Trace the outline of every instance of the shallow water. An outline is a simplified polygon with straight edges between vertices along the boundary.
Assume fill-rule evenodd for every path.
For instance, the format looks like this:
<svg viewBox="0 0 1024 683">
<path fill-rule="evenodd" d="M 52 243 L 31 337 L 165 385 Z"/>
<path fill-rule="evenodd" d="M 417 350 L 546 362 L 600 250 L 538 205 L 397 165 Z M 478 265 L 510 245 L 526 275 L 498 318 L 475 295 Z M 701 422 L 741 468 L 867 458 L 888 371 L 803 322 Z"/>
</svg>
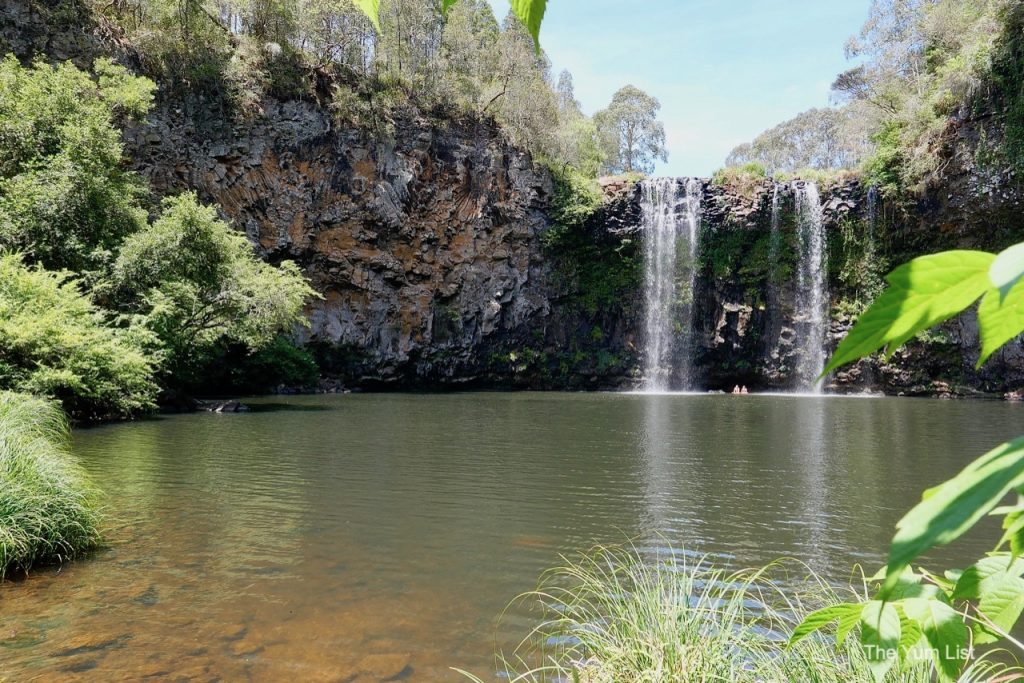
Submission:
<svg viewBox="0 0 1024 683">
<path fill-rule="evenodd" d="M 111 547 L 87 560 L 0 586 L 0 679 L 168 679 L 412 681 L 460 680 L 448 667 L 492 673 L 494 647 L 512 645 L 529 627 L 527 616 L 514 610 L 498 625 L 498 616 L 512 597 L 534 587 L 540 571 L 591 545 L 635 539 L 642 546 L 673 544 L 744 568 L 781 557 L 799 558 L 837 582 L 849 579 L 852 564 L 862 563 L 873 573 L 882 560 L 894 523 L 928 485 L 939 482 L 1000 441 L 1024 431 L 1024 408 L 1001 403 L 804 397 L 517 393 L 437 395 L 361 395 L 264 399 L 254 414 L 178 416 L 76 432 L 75 449 L 107 493 Z M 958 564 L 988 548 L 989 537 L 946 548 L 936 560 Z"/>
</svg>

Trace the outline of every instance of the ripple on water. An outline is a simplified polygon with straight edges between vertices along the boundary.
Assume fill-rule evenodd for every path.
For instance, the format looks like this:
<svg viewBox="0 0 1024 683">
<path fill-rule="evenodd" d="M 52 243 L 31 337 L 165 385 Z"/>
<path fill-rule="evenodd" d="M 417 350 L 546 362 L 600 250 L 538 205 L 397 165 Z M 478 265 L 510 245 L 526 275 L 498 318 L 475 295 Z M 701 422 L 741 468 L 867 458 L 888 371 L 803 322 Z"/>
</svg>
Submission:
<svg viewBox="0 0 1024 683">
<path fill-rule="evenodd" d="M 248 414 L 179 416 L 76 432 L 76 449 L 106 491 L 110 514 L 109 547 L 90 560 L 0 586 L 0 648 L 5 674 L 17 679 L 58 677 L 310 680 L 387 677 L 411 680 L 449 680 L 451 666 L 491 672 L 494 644 L 510 648 L 529 630 L 535 614 L 513 607 L 496 633 L 497 618 L 511 598 L 534 587 L 541 571 L 594 544 L 631 540 L 648 556 L 675 552 L 740 568 L 785 556 L 800 559 L 834 579 L 847 580 L 853 563 L 876 567 L 905 502 L 919 497 L 921 471 L 936 481 L 957 471 L 964 458 L 1022 430 L 1020 406 L 961 402 L 824 400 L 820 397 L 626 396 L 611 394 L 464 394 L 460 395 L 363 395 L 275 399 L 275 410 Z M 953 560 L 984 548 L 949 548 Z"/>
</svg>

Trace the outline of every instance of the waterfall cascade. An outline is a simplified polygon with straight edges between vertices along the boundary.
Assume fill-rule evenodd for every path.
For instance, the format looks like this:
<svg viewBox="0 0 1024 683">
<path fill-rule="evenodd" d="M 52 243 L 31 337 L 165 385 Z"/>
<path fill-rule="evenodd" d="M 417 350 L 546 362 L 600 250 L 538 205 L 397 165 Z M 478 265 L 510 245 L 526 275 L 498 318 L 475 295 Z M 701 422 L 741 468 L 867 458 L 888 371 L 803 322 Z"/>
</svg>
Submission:
<svg viewBox="0 0 1024 683">
<path fill-rule="evenodd" d="M 798 326 L 798 336 L 797 343 L 800 353 L 798 372 L 801 390 L 821 394 L 821 385 L 816 380 L 825 366 L 827 355 L 825 347 L 829 322 L 829 294 L 827 286 L 827 257 L 821 203 L 817 184 L 808 181 L 797 185 L 795 189 L 800 252 L 796 298 L 796 315 Z"/>
<path fill-rule="evenodd" d="M 780 260 L 782 245 L 782 239 L 780 213 L 780 188 L 778 183 L 774 183 L 771 201 L 770 232 L 769 239 L 769 261 L 772 265 L 772 270 L 769 276 L 766 289 L 766 307 L 767 317 L 763 351 L 766 361 L 774 354 L 774 347 L 778 344 L 781 333 L 782 322 L 780 310 L 780 286 L 774 269 L 778 266 Z"/>
<path fill-rule="evenodd" d="M 868 237 L 873 248 L 876 235 L 878 216 L 878 190 L 877 186 L 873 185 L 869 187 L 867 194 L 867 207 L 869 232 Z"/>
<path fill-rule="evenodd" d="M 645 248 L 645 285 L 644 390 L 653 392 L 693 388 L 692 365 L 693 342 L 692 337 L 693 297 L 698 249 L 700 212 L 703 187 L 699 180 L 664 178 L 644 181 L 641 186 Z"/>
</svg>

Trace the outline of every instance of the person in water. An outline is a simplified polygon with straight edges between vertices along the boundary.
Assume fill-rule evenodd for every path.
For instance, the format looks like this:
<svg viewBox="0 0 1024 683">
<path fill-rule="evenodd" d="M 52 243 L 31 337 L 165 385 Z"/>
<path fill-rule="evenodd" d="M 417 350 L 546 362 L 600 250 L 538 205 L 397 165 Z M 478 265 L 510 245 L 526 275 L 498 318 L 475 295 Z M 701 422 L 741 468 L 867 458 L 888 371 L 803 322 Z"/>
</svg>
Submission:
<svg viewBox="0 0 1024 683">
<path fill-rule="evenodd" d="M 744 385 L 741 389 L 741 394 L 745 395 L 749 394 L 747 387 Z"/>
<path fill-rule="evenodd" d="M 740 387 L 739 385 L 735 385 L 733 391 L 732 389 L 732 394 L 737 395 L 741 393 Z"/>
</svg>

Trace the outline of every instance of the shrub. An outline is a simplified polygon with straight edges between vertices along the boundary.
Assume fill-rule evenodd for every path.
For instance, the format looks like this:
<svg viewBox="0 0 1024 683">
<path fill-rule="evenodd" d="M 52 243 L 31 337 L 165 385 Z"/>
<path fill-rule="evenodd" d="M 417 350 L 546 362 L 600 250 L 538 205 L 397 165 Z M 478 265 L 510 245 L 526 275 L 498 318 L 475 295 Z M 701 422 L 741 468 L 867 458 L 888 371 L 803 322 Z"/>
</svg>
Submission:
<svg viewBox="0 0 1024 683">
<path fill-rule="evenodd" d="M 100 539 L 98 529 L 98 498 L 84 471 L 75 462 L 68 449 L 68 429 L 64 415 L 55 403 L 19 394 L 0 392 L 0 579 L 13 570 L 27 570 L 38 564 L 69 560 L 97 545 Z"/>
<path fill-rule="evenodd" d="M 253 394 L 266 393 L 282 385 L 291 388 L 306 388 L 315 386 L 320 376 L 320 367 L 310 350 L 296 346 L 286 336 L 280 335 L 268 345 L 255 351 L 243 345 L 234 345 L 222 355 L 218 355 L 204 368 L 202 384 L 195 388 L 203 392 L 242 394 Z"/>
<path fill-rule="evenodd" d="M 157 389 L 153 379 L 155 338 L 139 328 L 117 329 L 107 326 L 103 315 L 79 290 L 76 282 L 66 275 L 26 267 L 17 255 L 0 255 L 0 388 L 57 398 L 74 418 L 90 420 L 134 415 L 153 407 Z"/>
<path fill-rule="evenodd" d="M 40 61 L 26 69 L 10 56 L 0 62 L 0 246 L 23 252 L 26 259 L 52 269 L 95 270 L 106 266 L 119 241 L 145 224 L 145 213 L 139 206 L 144 187 L 134 175 L 123 169 L 121 134 L 114 124 L 125 118 L 141 116 L 148 109 L 155 86 L 151 81 L 130 76 L 126 70 L 107 60 L 96 60 L 97 80 L 69 63 L 53 67 Z"/>
<path fill-rule="evenodd" d="M 751 162 L 742 166 L 722 168 L 714 172 L 711 183 L 718 186 L 734 188 L 744 194 L 752 193 L 755 188 L 768 178 L 765 166 L 759 162 Z"/>
<path fill-rule="evenodd" d="M 202 368 L 202 363 L 226 344 L 237 343 L 256 351 L 273 341 L 278 333 L 307 322 L 302 313 L 305 300 L 316 295 L 294 264 L 285 261 L 277 268 L 258 259 L 246 238 L 218 219 L 214 208 L 200 205 L 192 193 L 166 199 L 162 215 L 150 226 L 126 239 L 114 267 L 112 279 L 112 296 L 126 312 L 143 316 L 146 326 L 155 333 L 167 350 L 166 368 L 174 382 L 193 383 L 196 378 L 189 376 Z"/>
</svg>

